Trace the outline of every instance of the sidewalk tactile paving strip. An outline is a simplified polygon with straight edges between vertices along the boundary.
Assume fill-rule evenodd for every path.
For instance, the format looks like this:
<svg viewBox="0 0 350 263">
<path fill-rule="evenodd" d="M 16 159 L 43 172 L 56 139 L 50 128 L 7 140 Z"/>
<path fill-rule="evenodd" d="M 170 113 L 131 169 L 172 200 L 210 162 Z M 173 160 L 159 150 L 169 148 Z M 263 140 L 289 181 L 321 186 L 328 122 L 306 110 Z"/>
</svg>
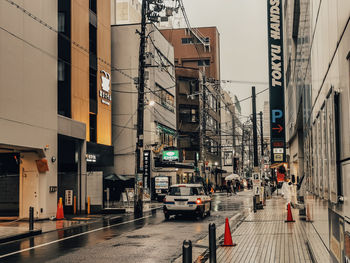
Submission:
<svg viewBox="0 0 350 263">
<path fill-rule="evenodd" d="M 287 212 L 285 202 L 281 197 L 275 197 L 268 201 L 263 210 L 259 210 L 255 213 L 250 213 L 236 230 L 232 234 L 233 243 L 237 243 L 237 247 L 218 247 L 217 254 L 217 262 L 227 263 L 232 262 L 284 262 L 289 263 L 300 262 L 312 262 L 306 244 L 306 235 L 304 222 L 298 220 L 297 210 L 292 209 L 294 217 L 295 223 L 285 223 Z"/>
</svg>

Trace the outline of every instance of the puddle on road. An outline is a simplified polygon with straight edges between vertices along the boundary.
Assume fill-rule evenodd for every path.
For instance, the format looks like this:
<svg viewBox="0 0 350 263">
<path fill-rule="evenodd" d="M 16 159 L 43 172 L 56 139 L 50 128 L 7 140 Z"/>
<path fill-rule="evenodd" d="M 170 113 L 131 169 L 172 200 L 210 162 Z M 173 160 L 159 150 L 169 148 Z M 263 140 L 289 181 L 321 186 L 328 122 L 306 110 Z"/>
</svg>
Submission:
<svg viewBox="0 0 350 263">
<path fill-rule="evenodd" d="M 150 235 L 135 235 L 131 236 L 127 236 L 127 238 L 135 238 L 139 239 L 146 238 L 150 238 Z"/>
<path fill-rule="evenodd" d="M 111 246 L 113 247 L 128 246 L 137 247 L 141 247 L 142 245 L 140 243 L 136 242 L 130 242 L 126 243 L 118 243 Z"/>
</svg>

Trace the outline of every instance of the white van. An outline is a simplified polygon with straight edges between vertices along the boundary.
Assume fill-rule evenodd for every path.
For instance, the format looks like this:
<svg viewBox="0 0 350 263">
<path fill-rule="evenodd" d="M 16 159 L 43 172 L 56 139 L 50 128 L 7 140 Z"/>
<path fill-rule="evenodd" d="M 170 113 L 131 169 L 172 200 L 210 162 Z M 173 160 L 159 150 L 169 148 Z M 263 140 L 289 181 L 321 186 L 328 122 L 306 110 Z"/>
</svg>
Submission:
<svg viewBox="0 0 350 263">
<path fill-rule="evenodd" d="M 168 220 L 171 215 L 191 215 L 204 218 L 206 215 L 210 215 L 211 205 L 211 198 L 207 195 L 205 193 L 203 186 L 200 184 L 177 184 L 171 186 L 169 192 L 166 196 L 164 200 L 163 212 L 166 220 Z"/>
</svg>

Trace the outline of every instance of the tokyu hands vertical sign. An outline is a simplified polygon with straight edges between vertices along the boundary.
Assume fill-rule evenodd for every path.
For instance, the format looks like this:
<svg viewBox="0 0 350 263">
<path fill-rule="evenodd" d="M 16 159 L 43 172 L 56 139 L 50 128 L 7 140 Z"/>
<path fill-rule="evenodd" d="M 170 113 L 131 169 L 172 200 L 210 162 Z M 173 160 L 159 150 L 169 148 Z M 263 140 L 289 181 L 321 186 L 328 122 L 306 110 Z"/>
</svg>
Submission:
<svg viewBox="0 0 350 263">
<path fill-rule="evenodd" d="M 269 77 L 270 99 L 270 105 L 271 149 L 271 163 L 286 162 L 285 135 L 285 124 L 284 91 L 284 76 L 283 53 L 283 40 L 282 7 L 282 0 L 268 0 L 268 37 Z"/>
</svg>

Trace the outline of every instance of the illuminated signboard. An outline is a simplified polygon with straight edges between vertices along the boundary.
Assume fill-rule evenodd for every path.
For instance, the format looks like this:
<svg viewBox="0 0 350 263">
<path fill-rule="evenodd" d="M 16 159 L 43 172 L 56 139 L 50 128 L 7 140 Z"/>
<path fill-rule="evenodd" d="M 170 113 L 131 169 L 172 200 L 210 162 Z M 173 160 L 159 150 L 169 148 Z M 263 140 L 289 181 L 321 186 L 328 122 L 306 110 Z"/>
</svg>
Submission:
<svg viewBox="0 0 350 263">
<path fill-rule="evenodd" d="M 150 186 L 151 168 L 151 151 L 149 150 L 144 150 L 143 155 L 143 183 L 145 188 L 147 188 Z"/>
<path fill-rule="evenodd" d="M 179 151 L 177 150 L 171 150 L 167 151 L 163 151 L 162 158 L 163 161 L 178 161 L 179 159 Z"/>
</svg>

